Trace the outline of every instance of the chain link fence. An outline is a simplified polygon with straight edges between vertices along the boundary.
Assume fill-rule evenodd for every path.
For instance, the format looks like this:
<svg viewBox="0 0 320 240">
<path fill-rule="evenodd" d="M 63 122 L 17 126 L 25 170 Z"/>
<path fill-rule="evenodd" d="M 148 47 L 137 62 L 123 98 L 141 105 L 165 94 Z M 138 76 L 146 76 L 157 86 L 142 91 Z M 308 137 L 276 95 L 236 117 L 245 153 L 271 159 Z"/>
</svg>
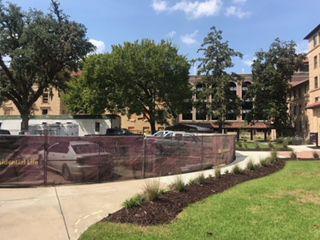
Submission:
<svg viewBox="0 0 320 240">
<path fill-rule="evenodd" d="M 31 186 L 97 182 L 104 182 L 179 174 L 213 168 L 214 166 L 231 163 L 235 157 L 235 135 L 209 135 L 207 136 L 182 136 L 167 138 L 132 136 L 109 137 L 105 136 L 81 137 L 35 136 L 0 136 L 0 187 L 15 186 Z"/>
</svg>

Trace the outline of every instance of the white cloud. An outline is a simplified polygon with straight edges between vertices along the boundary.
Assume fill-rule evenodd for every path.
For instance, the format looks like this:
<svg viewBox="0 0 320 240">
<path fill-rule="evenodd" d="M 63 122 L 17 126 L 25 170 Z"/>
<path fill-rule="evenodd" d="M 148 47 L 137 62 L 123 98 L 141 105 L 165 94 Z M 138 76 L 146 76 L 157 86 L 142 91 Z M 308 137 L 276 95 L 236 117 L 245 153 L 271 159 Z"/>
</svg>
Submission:
<svg viewBox="0 0 320 240">
<path fill-rule="evenodd" d="M 106 47 L 104 42 L 99 40 L 93 39 L 89 39 L 89 43 L 90 42 L 96 47 L 96 51 L 93 53 L 97 54 L 100 54 L 105 53 Z"/>
<path fill-rule="evenodd" d="M 298 43 L 297 44 L 296 49 L 297 53 L 301 54 L 303 53 L 307 53 L 308 51 L 308 42 L 306 41 L 302 41 Z"/>
<path fill-rule="evenodd" d="M 253 63 L 256 58 L 254 57 L 250 58 L 250 56 L 244 56 L 244 59 L 242 60 L 243 64 L 249 67 L 251 67 Z"/>
<path fill-rule="evenodd" d="M 2 56 L 4 57 L 2 58 L 4 63 L 5 63 L 5 65 L 9 67 L 11 62 L 11 57 L 7 55 L 4 55 L 6 56 Z"/>
<path fill-rule="evenodd" d="M 170 6 L 169 6 L 167 1 L 161 0 L 154 0 L 152 6 L 155 11 L 159 13 L 159 12 L 163 12 L 167 11 L 171 12 L 178 11 L 183 12 L 189 17 L 195 19 L 203 17 L 213 16 L 218 14 L 219 13 L 222 6 L 222 0 L 209 0 L 199 1 L 181 0 L 174 4 Z"/>
<path fill-rule="evenodd" d="M 253 63 L 253 60 L 244 60 L 243 62 L 246 66 L 251 67 Z"/>
<path fill-rule="evenodd" d="M 167 2 L 163 0 L 153 0 L 152 7 L 157 13 L 163 12 L 167 10 L 168 6 L 167 7 Z"/>
<path fill-rule="evenodd" d="M 196 43 L 197 43 L 196 37 L 198 33 L 197 29 L 195 32 L 194 30 L 194 32 L 190 34 L 186 34 L 181 36 L 181 40 L 184 44 L 188 45 L 192 45 Z"/>
<path fill-rule="evenodd" d="M 233 6 L 231 6 L 227 8 L 226 11 L 225 15 L 228 16 L 232 16 L 237 17 L 241 19 L 247 17 L 248 17 L 252 14 L 248 11 L 243 11 L 241 7 Z"/>
<path fill-rule="evenodd" d="M 192 75 L 197 75 L 198 73 L 198 69 L 196 65 L 195 65 L 191 66 L 191 67 L 189 71 L 189 74 Z"/>
<path fill-rule="evenodd" d="M 167 37 L 171 39 L 176 35 L 176 31 L 172 30 L 174 31 L 170 31 L 170 32 L 166 34 L 166 38 Z"/>
<path fill-rule="evenodd" d="M 233 3 L 236 4 L 243 4 L 247 2 L 247 0 L 233 0 Z"/>
</svg>

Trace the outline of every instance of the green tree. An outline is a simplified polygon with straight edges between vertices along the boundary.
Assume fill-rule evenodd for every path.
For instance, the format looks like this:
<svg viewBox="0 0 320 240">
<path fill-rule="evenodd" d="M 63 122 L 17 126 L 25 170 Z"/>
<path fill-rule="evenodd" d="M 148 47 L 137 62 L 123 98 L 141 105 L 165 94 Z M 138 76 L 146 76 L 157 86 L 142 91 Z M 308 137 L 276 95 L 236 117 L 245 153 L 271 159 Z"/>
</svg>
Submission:
<svg viewBox="0 0 320 240">
<path fill-rule="evenodd" d="M 100 114 L 105 112 L 106 110 L 115 113 L 120 112 L 129 116 L 133 114 L 142 115 L 148 120 L 153 134 L 156 130 L 156 123 L 166 123 L 167 119 L 174 118 L 180 113 L 185 112 L 189 105 L 191 97 L 191 93 L 189 81 L 189 71 L 190 65 L 186 57 L 178 54 L 177 48 L 172 45 L 172 43 L 163 41 L 158 44 L 151 40 L 144 40 L 131 43 L 127 42 L 122 45 L 113 45 L 111 54 L 100 55 L 91 57 L 84 63 L 84 74 L 80 78 L 73 80 L 70 84 L 70 88 L 65 98 L 68 106 L 75 113 L 83 113 Z M 80 96 L 79 89 L 85 89 Z"/>
<path fill-rule="evenodd" d="M 28 130 L 28 123 L 33 105 L 42 94 L 44 90 L 50 86 L 58 89 L 63 90 L 71 72 L 78 70 L 81 60 L 95 48 L 86 38 L 86 28 L 80 24 L 70 20 L 61 10 L 58 2 L 51 0 L 51 11 L 48 15 L 40 11 L 32 10 L 26 12 L 16 5 L 12 4 L 5 5 L 0 1 L 0 95 L 13 102 L 19 111 L 22 119 L 21 128 L 22 132 Z M 10 59 L 9 64 L 4 61 L 5 57 Z"/>
<path fill-rule="evenodd" d="M 195 104 L 196 107 L 202 106 L 200 109 L 217 121 L 219 125 L 220 133 L 229 113 L 236 116 L 240 113 L 241 102 L 238 96 L 233 94 L 230 90 L 230 82 L 235 81 L 241 81 L 240 76 L 234 73 L 229 73 L 227 70 L 234 66 L 233 61 L 233 57 L 242 57 L 241 53 L 231 48 L 230 47 L 228 41 L 223 41 L 222 32 L 214 27 L 212 27 L 209 33 L 204 39 L 200 49 L 197 51 L 204 55 L 198 59 L 200 63 L 198 67 L 198 74 L 204 77 L 202 81 L 205 87 L 204 90 L 197 94 L 197 98 Z"/>
<path fill-rule="evenodd" d="M 276 39 L 271 45 L 268 51 L 261 51 L 257 52 L 252 66 L 253 82 L 250 90 L 253 101 L 253 107 L 252 116 L 254 120 L 264 120 L 274 125 L 277 131 L 277 134 L 281 136 L 287 128 L 291 125 L 288 113 L 288 104 L 289 84 L 295 71 L 301 67 L 304 56 L 296 53 L 296 45 L 293 41 L 287 42 L 283 42 L 278 39 Z"/>
<path fill-rule="evenodd" d="M 99 55 L 94 55 L 87 57 L 83 64 L 83 69 L 78 77 L 73 78 L 68 84 L 68 91 L 64 94 L 63 99 L 67 106 L 69 111 L 75 114 L 82 114 L 99 115 L 104 113 L 107 111 L 114 112 L 123 111 L 124 107 L 120 99 L 122 98 L 122 92 L 117 92 L 119 89 L 117 85 L 117 81 L 114 77 L 114 66 L 112 58 L 112 54 L 103 54 Z"/>
</svg>

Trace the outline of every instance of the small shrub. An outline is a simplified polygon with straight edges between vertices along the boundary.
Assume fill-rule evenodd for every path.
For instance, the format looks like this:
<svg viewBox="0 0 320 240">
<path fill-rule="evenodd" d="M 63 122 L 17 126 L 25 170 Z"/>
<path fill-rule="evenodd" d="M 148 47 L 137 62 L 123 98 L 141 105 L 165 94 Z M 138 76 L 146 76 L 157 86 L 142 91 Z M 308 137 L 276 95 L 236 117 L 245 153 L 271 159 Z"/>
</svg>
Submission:
<svg viewBox="0 0 320 240">
<path fill-rule="evenodd" d="M 297 157 L 296 153 L 292 151 L 291 154 L 290 158 L 293 160 L 296 160 L 297 158 Z"/>
<path fill-rule="evenodd" d="M 222 174 L 221 171 L 221 170 L 218 166 L 215 170 L 215 178 L 220 178 Z"/>
<path fill-rule="evenodd" d="M 278 160 L 278 156 L 277 151 L 272 151 L 270 159 L 271 164 L 272 163 L 276 163 Z"/>
<path fill-rule="evenodd" d="M 271 158 L 269 157 L 265 159 L 260 161 L 261 166 L 266 167 L 270 165 L 271 163 Z"/>
<path fill-rule="evenodd" d="M 257 165 L 256 165 L 251 161 L 249 161 L 246 168 L 251 171 L 253 171 L 257 169 Z"/>
<path fill-rule="evenodd" d="M 227 170 L 223 173 L 225 174 L 226 174 L 226 175 L 230 173 L 229 170 Z"/>
<path fill-rule="evenodd" d="M 281 144 L 285 141 L 284 140 L 283 138 L 277 138 L 275 141 L 276 143 Z"/>
<path fill-rule="evenodd" d="M 242 174 L 243 174 L 244 170 L 243 170 L 237 165 L 233 168 L 232 173 L 237 175 Z"/>
<path fill-rule="evenodd" d="M 258 144 L 260 143 L 256 143 L 255 150 L 260 151 L 261 149 L 260 145 Z"/>
<path fill-rule="evenodd" d="M 237 146 L 240 150 L 242 147 L 242 142 L 237 142 Z"/>
<path fill-rule="evenodd" d="M 274 146 L 273 145 L 270 141 L 268 144 L 268 146 L 270 150 L 273 149 Z"/>
<path fill-rule="evenodd" d="M 193 185 L 195 184 L 199 185 L 205 183 L 206 179 L 204 175 L 205 174 L 200 174 L 199 176 L 191 180 L 190 179 L 189 185 Z"/>
<path fill-rule="evenodd" d="M 123 204 L 123 207 L 127 209 L 131 209 L 142 205 L 145 200 L 143 196 L 139 194 L 131 198 L 126 200 Z"/>
<path fill-rule="evenodd" d="M 146 200 L 149 201 L 153 201 L 159 198 L 163 193 L 163 192 L 160 188 L 160 182 L 156 180 L 148 182 L 147 182 L 145 186 L 143 194 Z"/>
<path fill-rule="evenodd" d="M 318 152 L 314 151 L 313 153 L 313 157 L 316 159 L 319 159 L 319 155 Z"/>
<path fill-rule="evenodd" d="M 173 191 L 184 192 L 186 191 L 186 185 L 181 177 L 177 177 L 174 182 L 170 185 L 170 189 L 175 190 Z"/>
</svg>

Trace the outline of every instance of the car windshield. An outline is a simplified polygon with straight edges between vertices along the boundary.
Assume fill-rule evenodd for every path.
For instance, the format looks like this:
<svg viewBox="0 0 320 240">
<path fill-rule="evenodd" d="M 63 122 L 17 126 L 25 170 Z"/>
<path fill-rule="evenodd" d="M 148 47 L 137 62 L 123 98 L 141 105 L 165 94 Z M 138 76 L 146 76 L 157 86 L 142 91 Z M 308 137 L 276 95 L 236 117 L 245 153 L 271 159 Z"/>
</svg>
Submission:
<svg viewBox="0 0 320 240">
<path fill-rule="evenodd" d="M 156 132 L 153 136 L 158 137 L 163 137 L 163 136 L 165 132 L 159 131 L 160 132 Z"/>
<path fill-rule="evenodd" d="M 79 145 L 72 145 L 72 147 L 74 150 L 76 154 L 83 154 L 94 153 L 98 153 L 103 151 L 103 149 L 99 148 L 99 145 L 95 144 L 81 144 Z"/>
</svg>

